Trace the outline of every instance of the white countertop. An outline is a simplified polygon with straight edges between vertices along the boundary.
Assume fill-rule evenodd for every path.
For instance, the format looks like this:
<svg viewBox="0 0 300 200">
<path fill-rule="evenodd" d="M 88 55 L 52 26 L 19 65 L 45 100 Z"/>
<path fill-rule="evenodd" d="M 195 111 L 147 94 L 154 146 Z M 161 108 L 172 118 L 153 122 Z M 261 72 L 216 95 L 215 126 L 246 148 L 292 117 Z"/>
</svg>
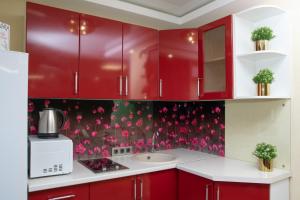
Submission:
<svg viewBox="0 0 300 200">
<path fill-rule="evenodd" d="M 141 162 L 133 159 L 133 155 L 116 157 L 113 157 L 112 160 L 129 168 L 130 169 L 96 174 L 85 167 L 76 161 L 74 163 L 74 168 L 71 174 L 56 176 L 42 178 L 30 179 L 28 182 L 29 192 L 37 191 L 73 185 L 124 177 L 136 175 L 175 168 L 216 181 L 241 182 L 270 184 L 290 177 L 291 173 L 288 171 L 276 169 L 272 172 L 267 173 L 261 172 L 257 169 L 256 165 L 251 163 L 229 159 L 195 151 L 184 149 L 175 149 L 160 151 L 162 153 L 167 153 L 176 156 L 177 158 L 174 162 L 158 164 Z"/>
</svg>

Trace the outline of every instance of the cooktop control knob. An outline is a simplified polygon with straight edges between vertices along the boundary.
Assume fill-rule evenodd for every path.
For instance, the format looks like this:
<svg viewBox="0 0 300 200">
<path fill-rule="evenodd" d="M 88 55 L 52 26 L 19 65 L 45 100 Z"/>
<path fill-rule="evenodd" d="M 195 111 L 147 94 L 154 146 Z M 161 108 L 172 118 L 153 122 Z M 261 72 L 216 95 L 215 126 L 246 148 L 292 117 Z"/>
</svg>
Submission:
<svg viewBox="0 0 300 200">
<path fill-rule="evenodd" d="M 107 171 L 107 169 L 108 168 L 104 167 L 103 166 L 102 171 Z"/>
<path fill-rule="evenodd" d="M 120 168 L 119 165 L 116 165 L 115 168 L 117 170 L 121 169 Z"/>
</svg>

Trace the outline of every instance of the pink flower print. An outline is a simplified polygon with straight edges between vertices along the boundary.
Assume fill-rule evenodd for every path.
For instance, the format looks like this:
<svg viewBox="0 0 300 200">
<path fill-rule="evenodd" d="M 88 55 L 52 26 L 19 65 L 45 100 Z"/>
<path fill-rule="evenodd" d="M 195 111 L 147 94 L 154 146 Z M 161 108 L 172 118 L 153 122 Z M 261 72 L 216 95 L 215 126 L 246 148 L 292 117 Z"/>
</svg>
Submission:
<svg viewBox="0 0 300 200">
<path fill-rule="evenodd" d="M 177 104 L 176 103 L 173 107 L 173 112 L 177 112 L 178 110 Z"/>
<path fill-rule="evenodd" d="M 140 115 L 138 116 L 142 115 L 142 111 L 140 110 L 138 110 L 137 113 L 137 115 Z"/>
<path fill-rule="evenodd" d="M 115 123 L 115 128 L 118 129 L 120 128 L 120 125 L 117 123 Z"/>
<path fill-rule="evenodd" d="M 178 116 L 176 114 L 172 114 L 172 118 L 174 119 Z"/>
<path fill-rule="evenodd" d="M 214 119 L 214 124 L 218 124 L 218 119 Z"/>
<path fill-rule="evenodd" d="M 200 117 L 201 120 L 204 120 L 205 116 L 203 113 Z"/>
<path fill-rule="evenodd" d="M 96 125 L 101 125 L 101 121 L 98 117 L 95 121 Z"/>
<path fill-rule="evenodd" d="M 70 125 L 71 125 L 70 119 L 66 120 L 66 121 L 63 126 L 62 129 L 63 130 L 69 130 L 70 129 Z"/>
<path fill-rule="evenodd" d="M 193 110 L 192 113 L 194 115 L 196 115 L 196 110 Z"/>
<path fill-rule="evenodd" d="M 197 125 L 197 119 L 193 119 L 191 123 L 194 127 L 195 126 Z"/>
<path fill-rule="evenodd" d="M 97 109 L 97 112 L 103 114 L 105 111 L 103 107 L 99 106 Z"/>
<path fill-rule="evenodd" d="M 30 126 L 30 134 L 37 134 L 37 130 L 35 126 L 31 125 L 33 126 Z"/>
<path fill-rule="evenodd" d="M 201 131 L 203 130 L 203 126 L 199 126 L 198 130 Z"/>
<path fill-rule="evenodd" d="M 91 141 L 87 139 L 86 138 L 83 142 L 83 144 L 87 145 L 91 144 Z"/>
<path fill-rule="evenodd" d="M 103 149 L 101 155 L 102 153 L 102 157 L 106 158 L 104 157 L 110 157 L 110 154 L 108 150 L 107 149 Z"/>
<path fill-rule="evenodd" d="M 145 128 L 145 131 L 150 131 L 151 128 L 148 124 Z"/>
<path fill-rule="evenodd" d="M 93 131 L 91 134 L 92 137 L 96 137 L 97 135 L 97 131 Z"/>
<path fill-rule="evenodd" d="M 81 154 L 81 155 L 85 153 L 86 149 L 84 145 L 82 143 L 78 143 L 80 144 L 76 145 L 75 150 L 76 153 Z"/>
<path fill-rule="evenodd" d="M 110 128 L 110 124 L 109 126 L 107 123 L 103 125 L 104 129 L 106 129 L 106 130 Z"/>
<path fill-rule="evenodd" d="M 130 111 L 129 118 L 132 119 L 134 118 L 134 114 L 131 112 Z"/>
<path fill-rule="evenodd" d="M 74 135 L 79 135 L 81 131 L 79 130 L 81 129 L 75 129 L 74 131 Z"/>
<path fill-rule="evenodd" d="M 188 129 L 185 127 L 179 127 L 179 133 L 186 134 L 188 133 Z"/>
<path fill-rule="evenodd" d="M 179 137 L 178 142 L 182 144 L 186 144 L 187 143 L 185 138 L 181 137 Z"/>
<path fill-rule="evenodd" d="M 180 115 L 179 119 L 183 121 L 184 120 L 186 119 L 186 116 L 184 115 Z"/>
<path fill-rule="evenodd" d="M 115 121 L 116 117 L 115 115 L 111 115 L 111 120 L 114 121 Z"/>
<path fill-rule="evenodd" d="M 90 126 L 87 124 L 85 129 L 88 131 L 90 130 Z"/>
<path fill-rule="evenodd" d="M 184 103 L 184 107 L 187 107 L 187 103 Z"/>
<path fill-rule="evenodd" d="M 214 145 L 213 143 L 212 148 L 214 151 L 218 151 L 219 150 L 217 145 L 215 143 Z"/>
<path fill-rule="evenodd" d="M 216 135 L 216 132 L 213 128 L 210 132 L 211 135 L 214 136 Z"/>
<path fill-rule="evenodd" d="M 78 114 L 80 115 L 77 115 L 76 119 L 79 124 L 82 119 L 82 115 Z"/>
<path fill-rule="evenodd" d="M 185 125 L 189 125 L 190 121 L 189 123 L 189 120 L 186 120 L 185 123 Z"/>
<path fill-rule="evenodd" d="M 92 150 L 88 150 L 88 155 L 93 155 L 94 152 Z"/>
<path fill-rule="evenodd" d="M 79 105 L 75 105 L 74 109 L 75 108 L 77 111 L 79 109 Z"/>
<path fill-rule="evenodd" d="M 67 100 L 64 99 L 64 100 L 61 101 L 65 104 L 66 102 L 67 104 Z"/>
<path fill-rule="evenodd" d="M 141 118 L 137 120 L 136 125 L 137 127 L 141 127 L 143 124 L 143 119 Z"/>
<path fill-rule="evenodd" d="M 207 145 L 207 143 L 205 139 L 203 137 L 200 141 L 200 146 L 202 149 L 206 147 Z"/>
<path fill-rule="evenodd" d="M 127 122 L 127 127 L 131 127 L 132 126 L 132 122 L 130 121 Z"/>
<path fill-rule="evenodd" d="M 170 128 L 173 124 L 171 123 L 173 122 L 168 121 L 167 124 Z"/>
<path fill-rule="evenodd" d="M 218 107 L 216 107 L 215 110 L 216 113 L 220 113 L 221 111 L 222 110 Z"/>
<path fill-rule="evenodd" d="M 50 100 L 45 100 L 44 103 L 45 108 L 48 108 L 50 103 Z"/>
<path fill-rule="evenodd" d="M 129 104 L 129 102 L 127 101 L 126 102 L 125 100 L 124 105 L 126 108 Z"/>
<path fill-rule="evenodd" d="M 198 144 L 198 138 L 192 138 L 191 143 L 193 146 L 197 146 Z"/>
<path fill-rule="evenodd" d="M 161 118 L 161 120 L 164 124 L 166 121 L 166 120 L 163 116 L 163 118 Z"/>
<path fill-rule="evenodd" d="M 121 119 L 121 122 L 126 122 L 127 120 L 127 119 L 124 115 Z"/>
<path fill-rule="evenodd" d="M 34 103 L 33 102 L 29 102 L 28 107 L 28 112 L 30 112 L 30 113 L 34 111 L 35 109 Z"/>
<path fill-rule="evenodd" d="M 211 125 L 209 124 L 207 124 L 207 128 L 210 129 Z"/>
<path fill-rule="evenodd" d="M 176 120 L 175 123 L 175 125 L 179 125 L 179 121 Z"/>
<path fill-rule="evenodd" d="M 148 114 L 147 116 L 148 120 L 151 120 L 152 118 L 152 114 Z"/>
<path fill-rule="evenodd" d="M 220 129 L 222 130 L 226 129 L 225 128 L 224 124 L 220 124 Z"/>
<path fill-rule="evenodd" d="M 219 156 L 220 156 L 224 157 L 225 155 L 225 153 L 223 149 L 219 150 L 219 154 L 218 152 Z"/>
<path fill-rule="evenodd" d="M 141 139 L 137 140 L 137 142 L 135 144 L 136 149 L 141 150 L 143 148 L 144 144 L 144 140 L 142 139 Z"/>
<path fill-rule="evenodd" d="M 129 131 L 127 130 L 122 130 L 121 133 L 122 137 L 128 138 L 129 136 Z"/>
<path fill-rule="evenodd" d="M 162 133 L 163 132 L 163 128 L 161 126 L 158 130 L 158 132 Z"/>
<path fill-rule="evenodd" d="M 166 142 L 164 141 L 160 141 L 160 147 L 165 147 L 166 146 Z"/>
<path fill-rule="evenodd" d="M 163 107 L 162 111 L 163 113 L 167 113 L 168 111 L 167 107 Z"/>
<path fill-rule="evenodd" d="M 97 112 L 96 108 L 95 110 L 94 108 L 92 111 L 92 114 L 96 114 Z"/>
<path fill-rule="evenodd" d="M 100 154 L 101 153 L 101 149 L 97 146 L 95 147 L 94 148 L 94 153 L 96 154 Z"/>
</svg>

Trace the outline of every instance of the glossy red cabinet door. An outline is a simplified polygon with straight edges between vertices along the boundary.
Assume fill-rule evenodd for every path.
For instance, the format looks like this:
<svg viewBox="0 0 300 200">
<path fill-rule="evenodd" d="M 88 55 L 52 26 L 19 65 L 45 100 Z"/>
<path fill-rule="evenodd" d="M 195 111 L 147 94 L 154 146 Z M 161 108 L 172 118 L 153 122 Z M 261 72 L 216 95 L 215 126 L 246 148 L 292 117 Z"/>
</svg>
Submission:
<svg viewBox="0 0 300 200">
<path fill-rule="evenodd" d="M 158 39 L 158 31 L 156 30 L 134 25 L 128 24 L 123 24 L 123 66 L 124 88 L 123 93 L 125 99 L 136 100 L 157 100 L 158 98 L 159 55 L 158 46 L 159 42 Z"/>
<path fill-rule="evenodd" d="M 151 173 L 145 174 L 137 177 L 138 191 L 137 199 L 140 200 L 176 200 L 177 198 L 177 171 L 174 169 L 170 170 L 168 170 Z"/>
<path fill-rule="evenodd" d="M 76 79 L 78 74 L 79 36 L 78 32 L 79 14 L 73 12 L 36 4 L 31 3 L 27 3 L 27 31 L 26 50 L 29 54 L 29 97 L 36 98 L 73 98 L 77 96 L 78 83 Z"/>
<path fill-rule="evenodd" d="M 233 98 L 233 62 L 232 31 L 232 16 L 229 16 L 216 21 L 203 26 L 199 28 L 199 74 L 200 86 L 199 91 L 200 95 L 200 99 L 206 99 L 210 100 L 217 99 L 229 99 Z"/>
<path fill-rule="evenodd" d="M 133 200 L 134 198 L 134 181 L 135 177 L 126 177 L 124 178 L 114 179 L 106 181 L 102 181 L 90 184 L 90 200 Z"/>
<path fill-rule="evenodd" d="M 198 32 L 196 29 L 182 29 L 180 30 L 164 30 L 159 32 L 160 42 L 159 49 L 160 47 L 160 54 L 159 58 L 160 64 L 160 99 L 165 100 L 198 100 Z"/>
<path fill-rule="evenodd" d="M 42 191 L 29 193 L 29 200 L 42 200 L 61 199 L 80 200 L 88 200 L 89 198 L 89 184 L 85 184 L 83 185 L 79 185 L 67 187 L 57 188 L 49 190 L 44 190 Z"/>
<path fill-rule="evenodd" d="M 213 181 L 182 171 L 179 171 L 178 180 L 178 200 L 213 200 Z"/>
<path fill-rule="evenodd" d="M 215 199 L 218 200 L 265 200 L 269 200 L 270 196 L 269 195 L 269 185 L 263 184 L 258 184 L 240 183 L 220 182 L 215 182 L 214 189 Z"/>
<path fill-rule="evenodd" d="M 122 97 L 121 91 L 122 71 L 122 23 L 119 22 L 92 16 L 82 14 L 80 17 L 80 59 L 79 92 L 81 98 L 94 99 L 121 99 Z"/>
</svg>

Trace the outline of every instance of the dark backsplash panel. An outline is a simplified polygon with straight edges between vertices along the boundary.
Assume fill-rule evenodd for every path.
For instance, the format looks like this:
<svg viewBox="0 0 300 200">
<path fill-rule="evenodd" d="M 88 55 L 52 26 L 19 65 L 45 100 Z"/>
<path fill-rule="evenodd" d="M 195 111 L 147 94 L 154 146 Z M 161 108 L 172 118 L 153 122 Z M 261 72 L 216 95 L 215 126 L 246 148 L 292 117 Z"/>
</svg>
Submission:
<svg viewBox="0 0 300 200">
<path fill-rule="evenodd" d="M 80 159 L 90 157 L 107 157 L 111 155 L 111 148 L 118 146 L 133 146 L 135 153 L 145 152 L 151 150 L 152 136 L 154 131 L 160 132 L 156 145 L 156 149 L 171 149 L 181 147 L 223 156 L 225 148 L 224 144 L 225 128 L 225 110 L 223 101 L 215 102 L 166 102 L 106 100 L 60 100 L 56 99 L 52 100 L 30 99 L 28 111 L 29 115 L 29 134 L 36 134 L 38 127 L 38 112 L 46 107 L 53 107 L 63 110 L 67 118 L 66 122 L 61 133 L 72 139 L 74 144 L 74 159 Z"/>
</svg>

